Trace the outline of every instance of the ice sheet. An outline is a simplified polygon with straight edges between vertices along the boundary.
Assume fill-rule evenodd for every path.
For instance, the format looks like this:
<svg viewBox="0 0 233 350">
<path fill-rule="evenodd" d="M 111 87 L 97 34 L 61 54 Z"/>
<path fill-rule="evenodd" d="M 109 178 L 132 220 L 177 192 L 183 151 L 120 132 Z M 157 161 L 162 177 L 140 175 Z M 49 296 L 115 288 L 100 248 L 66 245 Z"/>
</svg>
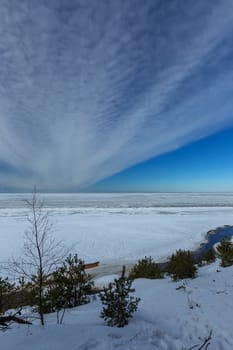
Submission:
<svg viewBox="0 0 233 350">
<path fill-rule="evenodd" d="M 233 224 L 233 208 L 229 207 L 221 208 L 209 207 L 201 208 L 197 207 L 191 208 L 180 207 L 172 208 L 88 208 L 50 208 L 51 220 L 54 224 L 54 236 L 58 239 L 62 239 L 67 245 L 76 244 L 75 251 L 87 262 L 98 260 L 102 263 L 111 262 L 129 262 L 134 261 L 146 255 L 151 255 L 157 260 L 162 260 L 178 248 L 189 249 L 195 248 L 203 239 L 207 230 L 226 224 Z M 23 244 L 23 233 L 28 226 L 25 209 L 21 208 L 13 209 L 0 209 L 0 225 L 1 229 L 0 240 L 0 261 L 6 261 L 10 255 L 20 254 L 20 250 Z"/>
</svg>

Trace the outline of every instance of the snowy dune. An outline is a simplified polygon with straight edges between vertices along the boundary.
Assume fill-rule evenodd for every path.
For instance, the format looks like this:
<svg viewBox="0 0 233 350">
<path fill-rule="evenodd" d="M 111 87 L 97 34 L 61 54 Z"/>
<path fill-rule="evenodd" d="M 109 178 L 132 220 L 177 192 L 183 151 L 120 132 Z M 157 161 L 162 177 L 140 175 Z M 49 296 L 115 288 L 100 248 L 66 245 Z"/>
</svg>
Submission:
<svg viewBox="0 0 233 350">
<path fill-rule="evenodd" d="M 111 349 L 128 350 L 176 350 L 187 349 L 196 344 L 201 344 L 204 338 L 212 331 L 210 350 L 233 350 L 232 318 L 233 272 L 233 267 L 223 269 L 219 267 L 219 261 L 211 265 L 200 268 L 196 279 L 177 282 L 172 282 L 168 277 L 163 280 L 152 280 L 140 279 L 135 281 L 135 296 L 141 297 L 138 310 L 135 314 L 129 325 L 122 329 L 107 327 L 99 316 L 102 307 L 98 298 L 85 305 L 75 309 L 71 309 L 66 312 L 63 325 L 56 325 L 56 314 L 47 315 L 45 328 L 35 324 L 31 327 L 14 325 L 12 330 L 0 334 L 1 347 L 5 350 L 65 350 L 69 349 L 80 350 L 107 350 Z M 175 289 L 181 285 L 185 285 L 185 289 Z"/>
<path fill-rule="evenodd" d="M 86 194 L 76 195 L 68 194 L 58 195 L 43 195 L 46 207 L 51 213 L 51 219 L 54 223 L 54 234 L 58 239 L 62 239 L 69 245 L 75 243 L 78 254 L 87 262 L 98 260 L 102 263 L 132 262 L 146 255 L 151 255 L 157 260 L 162 260 L 178 248 L 191 249 L 197 247 L 204 238 L 208 230 L 226 224 L 233 224 L 233 195 L 215 194 L 109 194 Z M 0 195 L 0 225 L 1 229 L 0 242 L 0 261 L 5 261 L 12 254 L 16 255 L 20 253 L 24 231 L 27 227 L 26 214 L 23 199 L 26 195 L 5 195 Z"/>
</svg>

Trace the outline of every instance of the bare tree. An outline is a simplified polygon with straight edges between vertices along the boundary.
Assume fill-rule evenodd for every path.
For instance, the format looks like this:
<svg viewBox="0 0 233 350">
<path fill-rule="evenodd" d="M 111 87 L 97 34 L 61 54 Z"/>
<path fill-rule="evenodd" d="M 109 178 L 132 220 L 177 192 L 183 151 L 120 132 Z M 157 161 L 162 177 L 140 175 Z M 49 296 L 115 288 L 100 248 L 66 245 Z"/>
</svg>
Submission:
<svg viewBox="0 0 233 350">
<path fill-rule="evenodd" d="M 38 304 L 38 308 L 41 324 L 44 325 L 44 291 L 46 279 L 51 273 L 65 258 L 71 250 L 65 247 L 62 241 L 57 241 L 53 236 L 53 226 L 50 220 L 50 213 L 45 209 L 44 204 L 37 193 L 35 191 L 30 200 L 24 200 L 29 209 L 29 213 L 27 219 L 29 226 L 25 232 L 24 243 L 21 258 L 17 259 L 13 258 L 10 262 L 10 270 L 19 275 L 19 276 L 23 276 L 29 280 L 34 282 L 37 287 Z"/>
</svg>

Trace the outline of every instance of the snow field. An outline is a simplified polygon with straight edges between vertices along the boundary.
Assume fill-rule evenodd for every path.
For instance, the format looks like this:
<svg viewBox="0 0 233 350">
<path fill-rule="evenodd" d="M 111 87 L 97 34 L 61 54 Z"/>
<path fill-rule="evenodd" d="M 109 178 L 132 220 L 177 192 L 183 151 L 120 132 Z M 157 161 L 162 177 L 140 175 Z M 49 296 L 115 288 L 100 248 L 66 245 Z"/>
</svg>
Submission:
<svg viewBox="0 0 233 350">
<path fill-rule="evenodd" d="M 51 219 L 54 224 L 54 236 L 58 239 L 62 239 L 68 246 L 75 244 L 74 251 L 87 262 L 98 261 L 109 264 L 134 262 L 146 255 L 152 255 L 157 262 L 163 260 L 177 249 L 195 249 L 204 239 L 207 231 L 226 224 L 233 224 L 233 208 L 213 208 L 140 208 L 134 209 L 122 208 L 119 213 L 119 208 L 113 208 L 103 209 L 99 208 L 67 209 L 51 209 Z M 25 209 L 0 209 L 0 225 L 1 229 L 0 240 L 0 262 L 5 261 L 12 255 L 20 255 L 25 230 L 28 226 Z"/>
</svg>

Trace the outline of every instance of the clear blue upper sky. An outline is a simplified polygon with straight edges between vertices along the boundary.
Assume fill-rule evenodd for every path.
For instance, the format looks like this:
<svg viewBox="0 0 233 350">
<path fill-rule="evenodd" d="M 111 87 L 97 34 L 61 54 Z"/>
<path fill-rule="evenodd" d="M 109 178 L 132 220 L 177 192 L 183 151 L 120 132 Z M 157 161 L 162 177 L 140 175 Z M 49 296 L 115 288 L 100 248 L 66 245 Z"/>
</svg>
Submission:
<svg viewBox="0 0 233 350">
<path fill-rule="evenodd" d="M 0 191 L 29 191 L 35 186 L 42 191 L 173 191 L 233 191 L 232 169 L 233 129 L 233 2 L 229 0 L 216 1 L 208 0 L 173 0 L 169 1 L 159 0 L 50 0 L 1 0 L 0 20 Z"/>
<path fill-rule="evenodd" d="M 233 192 L 233 129 L 229 129 L 198 141 L 173 152 L 162 155 L 137 165 L 120 173 L 98 183 L 89 189 L 97 192 L 112 192 L 110 191 L 131 192 Z"/>
</svg>

